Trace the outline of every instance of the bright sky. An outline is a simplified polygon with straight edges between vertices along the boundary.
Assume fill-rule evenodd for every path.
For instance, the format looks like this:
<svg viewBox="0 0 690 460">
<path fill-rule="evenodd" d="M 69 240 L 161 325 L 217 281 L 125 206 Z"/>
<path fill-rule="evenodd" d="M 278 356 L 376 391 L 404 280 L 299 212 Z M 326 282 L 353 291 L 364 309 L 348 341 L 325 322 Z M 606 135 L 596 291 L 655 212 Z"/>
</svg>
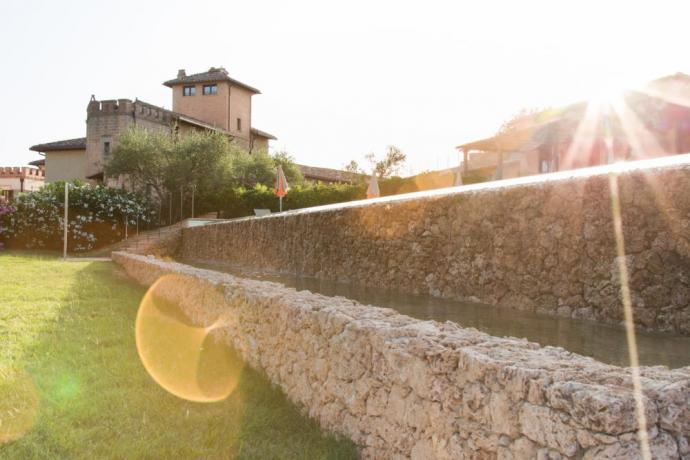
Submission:
<svg viewBox="0 0 690 460">
<path fill-rule="evenodd" d="M 452 166 L 459 158 L 453 146 L 493 134 L 502 121 L 523 107 L 555 105 L 575 101 L 615 87 L 633 85 L 677 71 L 689 72 L 687 25 L 690 4 L 683 1 L 466 1 L 289 1 L 237 0 L 231 1 L 77 1 L 3 0 L 0 30 L 2 109 L 0 115 L 0 166 L 21 165 L 39 157 L 27 148 L 34 144 L 85 135 L 86 106 L 92 93 L 99 99 L 136 98 L 171 108 L 171 90 L 160 84 L 184 68 L 190 73 L 207 70 L 211 66 L 225 66 L 233 77 L 262 90 L 262 95 L 254 97 L 253 126 L 277 135 L 273 147 L 289 151 L 300 163 L 339 168 L 353 158 L 361 162 L 368 151 L 381 155 L 389 143 L 409 154 L 405 174 Z"/>
</svg>

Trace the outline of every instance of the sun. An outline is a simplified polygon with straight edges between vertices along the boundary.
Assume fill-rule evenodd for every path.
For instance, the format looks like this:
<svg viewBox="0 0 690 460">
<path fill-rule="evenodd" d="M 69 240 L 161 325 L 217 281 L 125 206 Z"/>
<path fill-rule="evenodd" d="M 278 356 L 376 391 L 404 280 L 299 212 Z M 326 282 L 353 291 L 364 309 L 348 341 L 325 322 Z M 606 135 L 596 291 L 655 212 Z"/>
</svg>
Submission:
<svg viewBox="0 0 690 460">
<path fill-rule="evenodd" d="M 622 100 L 624 89 L 618 84 L 604 82 L 591 90 L 587 99 L 588 104 L 594 108 L 603 109 L 611 108 Z"/>
</svg>

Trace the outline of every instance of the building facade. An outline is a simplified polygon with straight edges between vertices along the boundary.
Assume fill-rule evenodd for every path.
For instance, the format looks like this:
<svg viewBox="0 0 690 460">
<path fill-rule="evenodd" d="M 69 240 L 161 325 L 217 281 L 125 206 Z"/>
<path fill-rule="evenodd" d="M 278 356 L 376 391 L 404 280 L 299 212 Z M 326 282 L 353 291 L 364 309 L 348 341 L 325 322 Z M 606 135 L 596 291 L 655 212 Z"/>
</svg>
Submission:
<svg viewBox="0 0 690 460">
<path fill-rule="evenodd" d="M 511 129 L 492 137 L 460 145 L 456 147 L 463 155 L 463 167 L 466 173 L 471 171 L 493 169 L 494 178 L 509 178 L 602 165 L 620 161 L 642 159 L 690 152 L 690 76 L 679 73 L 655 80 L 636 90 L 628 90 L 608 101 L 587 101 L 538 112 L 513 120 Z"/>
<path fill-rule="evenodd" d="M 30 192 L 39 190 L 44 185 L 45 181 L 43 170 L 38 168 L 26 167 L 0 167 L 0 203 L 6 203 L 12 200 L 22 193 Z"/>
<path fill-rule="evenodd" d="M 119 136 L 130 128 L 137 127 L 149 130 L 159 130 L 183 134 L 192 130 L 210 130 L 223 133 L 250 152 L 268 149 L 269 141 L 277 138 L 272 135 L 251 126 L 251 100 L 253 95 L 260 94 L 258 90 L 231 78 L 223 67 L 210 69 L 206 72 L 189 75 L 183 70 L 178 71 L 177 78 L 163 83 L 172 89 L 173 111 L 136 99 L 97 100 L 93 95 L 87 106 L 86 137 L 34 145 L 29 149 L 45 155 L 46 182 L 77 179 L 95 182 L 105 182 L 104 167 L 118 145 Z M 106 181 L 111 185 L 115 185 L 114 181 Z"/>
</svg>

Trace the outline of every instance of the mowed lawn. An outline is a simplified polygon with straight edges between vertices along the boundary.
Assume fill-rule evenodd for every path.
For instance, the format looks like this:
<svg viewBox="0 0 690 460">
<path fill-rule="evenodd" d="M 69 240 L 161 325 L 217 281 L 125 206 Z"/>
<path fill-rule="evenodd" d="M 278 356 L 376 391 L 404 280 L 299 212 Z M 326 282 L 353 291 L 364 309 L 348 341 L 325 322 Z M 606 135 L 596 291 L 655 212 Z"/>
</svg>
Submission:
<svg viewBox="0 0 690 460">
<path fill-rule="evenodd" d="M 185 401 L 166 392 L 151 379 L 140 362 L 135 345 L 134 328 L 137 309 L 145 290 L 133 284 L 110 262 L 64 262 L 53 256 L 18 253 L 0 253 L 0 440 L 19 425 L 17 420 L 31 420 L 27 415 L 32 409 L 36 415 L 17 440 L 0 444 L 0 459 L 59 458 L 249 458 L 253 459 L 278 458 L 356 458 L 357 452 L 352 443 L 325 433 L 294 406 L 260 374 L 246 367 L 237 388 L 227 400 L 216 403 L 197 403 Z"/>
</svg>

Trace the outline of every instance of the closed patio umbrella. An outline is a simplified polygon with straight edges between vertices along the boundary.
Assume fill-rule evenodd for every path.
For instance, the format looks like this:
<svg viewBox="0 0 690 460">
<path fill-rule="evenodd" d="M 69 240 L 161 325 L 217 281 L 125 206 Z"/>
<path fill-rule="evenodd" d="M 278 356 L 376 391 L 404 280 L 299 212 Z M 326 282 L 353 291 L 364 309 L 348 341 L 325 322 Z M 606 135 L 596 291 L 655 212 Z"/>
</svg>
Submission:
<svg viewBox="0 0 690 460">
<path fill-rule="evenodd" d="M 274 194 L 279 197 L 280 208 L 279 208 L 282 213 L 282 200 L 289 190 L 289 186 L 287 182 L 281 165 L 279 165 L 277 171 L 277 175 L 275 185 Z"/>
<path fill-rule="evenodd" d="M 380 196 L 380 192 L 378 184 L 376 175 L 376 171 L 375 170 L 372 174 L 367 191 L 367 198 L 375 198 Z"/>
</svg>

